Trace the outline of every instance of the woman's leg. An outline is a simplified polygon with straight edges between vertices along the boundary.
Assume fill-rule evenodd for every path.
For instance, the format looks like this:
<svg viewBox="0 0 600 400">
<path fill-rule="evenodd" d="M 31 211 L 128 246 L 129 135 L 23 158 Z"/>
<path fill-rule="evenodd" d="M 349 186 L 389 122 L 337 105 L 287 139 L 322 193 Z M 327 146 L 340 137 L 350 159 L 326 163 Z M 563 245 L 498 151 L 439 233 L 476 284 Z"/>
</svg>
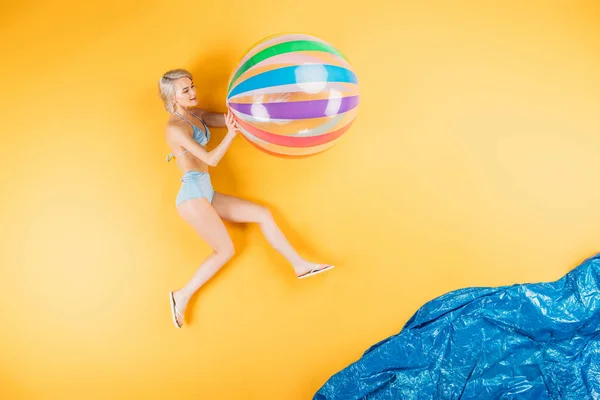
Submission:
<svg viewBox="0 0 600 400">
<path fill-rule="evenodd" d="M 234 256 L 234 247 L 231 239 L 220 217 L 209 201 L 205 198 L 195 198 L 186 201 L 179 205 L 178 211 L 181 216 L 187 223 L 191 225 L 201 238 L 213 249 L 213 253 L 207 257 L 197 270 L 189 282 L 182 288 L 173 293 L 176 309 L 182 314 L 177 316 L 177 321 L 179 325 L 183 325 L 183 315 L 190 299 L 199 288 L 205 283 L 228 261 Z"/>
<path fill-rule="evenodd" d="M 272 247 L 285 257 L 292 265 L 298 277 L 313 271 L 318 271 L 330 267 L 329 265 L 310 262 L 302 258 L 291 245 L 279 227 L 274 220 L 269 210 L 265 207 L 240 198 L 219 193 L 215 193 L 212 204 L 214 208 L 221 218 L 234 222 L 245 223 L 258 223 L 265 237 Z"/>
</svg>

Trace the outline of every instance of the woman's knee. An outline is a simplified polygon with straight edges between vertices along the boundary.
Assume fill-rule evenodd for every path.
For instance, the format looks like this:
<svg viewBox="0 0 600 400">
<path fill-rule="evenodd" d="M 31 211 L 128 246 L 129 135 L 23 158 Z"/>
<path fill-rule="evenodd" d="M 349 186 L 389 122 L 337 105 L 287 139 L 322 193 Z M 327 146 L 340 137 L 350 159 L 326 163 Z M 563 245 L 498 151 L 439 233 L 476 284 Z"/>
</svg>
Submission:
<svg viewBox="0 0 600 400">
<path fill-rule="evenodd" d="M 258 206 L 257 217 L 258 223 L 262 224 L 266 224 L 274 222 L 274 220 L 273 216 L 271 212 L 267 207 L 263 206 Z"/>
<path fill-rule="evenodd" d="M 216 248 L 215 251 L 220 258 L 226 261 L 227 261 L 233 257 L 235 253 L 235 249 L 232 241 L 230 239 L 229 241 L 224 243 Z"/>
</svg>

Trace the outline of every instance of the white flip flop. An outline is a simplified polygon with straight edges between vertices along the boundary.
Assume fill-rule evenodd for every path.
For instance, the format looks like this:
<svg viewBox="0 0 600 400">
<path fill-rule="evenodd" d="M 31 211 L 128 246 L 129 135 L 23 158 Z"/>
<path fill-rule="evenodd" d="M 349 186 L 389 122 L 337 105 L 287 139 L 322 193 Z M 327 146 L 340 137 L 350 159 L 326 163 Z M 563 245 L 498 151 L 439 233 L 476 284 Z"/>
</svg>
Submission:
<svg viewBox="0 0 600 400">
<path fill-rule="evenodd" d="M 298 276 L 298 279 L 302 279 L 319 274 L 320 273 L 325 272 L 329 270 L 334 268 L 334 266 L 332 265 L 327 265 L 326 267 L 322 268 L 321 267 L 325 264 L 318 264 L 315 268 L 308 272 L 302 275 Z"/>
<path fill-rule="evenodd" d="M 183 320 L 183 316 L 176 307 L 174 298 L 173 293 L 174 292 L 170 292 L 169 295 L 171 308 L 171 312 L 174 325 L 178 328 L 181 328 L 181 325 L 178 324 L 177 319 L 177 315 L 181 316 Z"/>
</svg>

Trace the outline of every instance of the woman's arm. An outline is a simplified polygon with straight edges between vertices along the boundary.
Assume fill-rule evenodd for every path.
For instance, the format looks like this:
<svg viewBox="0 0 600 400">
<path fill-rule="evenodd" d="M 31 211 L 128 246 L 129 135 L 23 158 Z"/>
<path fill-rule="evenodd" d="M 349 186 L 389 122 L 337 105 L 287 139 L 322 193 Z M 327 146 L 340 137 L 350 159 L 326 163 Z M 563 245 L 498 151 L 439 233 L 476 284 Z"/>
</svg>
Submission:
<svg viewBox="0 0 600 400">
<path fill-rule="evenodd" d="M 215 167 L 223 157 L 230 146 L 238 131 L 232 116 L 230 114 L 227 119 L 222 115 L 226 125 L 228 128 L 228 132 L 220 143 L 211 151 L 207 151 L 192 138 L 183 127 L 179 126 L 173 125 L 168 128 L 168 133 L 175 142 L 191 153 L 196 157 L 210 166 Z"/>
<path fill-rule="evenodd" d="M 226 127 L 226 119 L 225 115 L 221 113 L 211 112 L 204 110 L 198 109 L 201 113 L 202 118 L 206 124 L 210 127 L 214 127 L 219 128 Z"/>
</svg>

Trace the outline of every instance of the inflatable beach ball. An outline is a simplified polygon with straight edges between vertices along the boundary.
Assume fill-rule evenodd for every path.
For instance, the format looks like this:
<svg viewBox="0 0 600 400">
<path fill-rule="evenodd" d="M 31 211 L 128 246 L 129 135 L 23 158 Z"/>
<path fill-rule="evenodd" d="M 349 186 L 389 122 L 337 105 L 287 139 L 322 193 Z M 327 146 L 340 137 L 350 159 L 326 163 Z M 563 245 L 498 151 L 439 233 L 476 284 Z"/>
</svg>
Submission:
<svg viewBox="0 0 600 400">
<path fill-rule="evenodd" d="M 359 89 L 357 77 L 347 59 L 327 42 L 312 36 L 301 34 L 282 34 L 265 39 L 254 45 L 239 62 L 230 79 L 227 91 L 227 105 L 241 128 L 242 135 L 253 145 L 266 153 L 284 157 L 309 156 L 326 150 L 334 145 L 350 127 L 357 114 L 359 102 Z"/>
</svg>

